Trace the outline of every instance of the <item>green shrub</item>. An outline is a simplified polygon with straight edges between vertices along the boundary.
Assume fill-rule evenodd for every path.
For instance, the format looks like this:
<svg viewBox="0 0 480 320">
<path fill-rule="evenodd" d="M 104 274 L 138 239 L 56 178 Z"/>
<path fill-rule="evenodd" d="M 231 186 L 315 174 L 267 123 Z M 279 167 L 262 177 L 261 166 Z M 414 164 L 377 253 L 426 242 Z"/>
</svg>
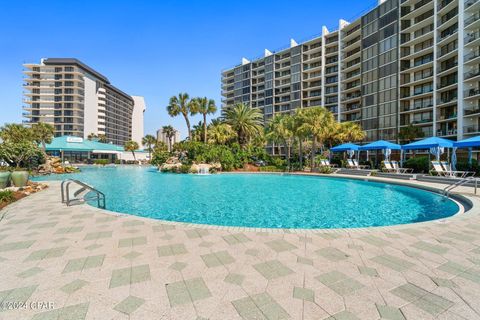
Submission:
<svg viewBox="0 0 480 320">
<path fill-rule="evenodd" d="M 15 201 L 15 199 L 13 191 L 9 190 L 3 190 L 5 191 L 0 191 L 0 203 L 9 203 Z"/>
<path fill-rule="evenodd" d="M 325 166 L 321 166 L 317 169 L 319 169 L 318 172 L 324 174 L 329 174 L 333 173 L 333 169 L 331 167 Z"/>
<path fill-rule="evenodd" d="M 104 165 L 102 166 L 109 164 L 109 160 L 107 159 L 95 159 L 94 162 L 95 165 Z"/>
<path fill-rule="evenodd" d="M 121 160 L 120 159 L 116 159 L 115 161 L 115 165 L 116 163 L 117 165 L 121 164 Z"/>
<path fill-rule="evenodd" d="M 169 152 L 155 149 L 154 153 L 152 154 L 152 158 L 150 163 L 153 165 L 158 166 L 163 164 L 167 161 L 170 156 Z"/>
<path fill-rule="evenodd" d="M 181 167 L 180 167 L 178 172 L 181 173 L 190 173 L 191 166 L 186 164 L 182 164 Z"/>
<path fill-rule="evenodd" d="M 259 171 L 264 172 L 283 172 L 284 170 L 284 168 L 275 166 L 265 166 L 263 167 L 259 167 Z"/>
<path fill-rule="evenodd" d="M 416 156 L 418 157 L 413 157 L 409 159 L 403 163 L 403 167 L 413 169 L 415 173 L 428 173 L 429 171 L 429 161 L 428 157 L 424 156 Z"/>
</svg>

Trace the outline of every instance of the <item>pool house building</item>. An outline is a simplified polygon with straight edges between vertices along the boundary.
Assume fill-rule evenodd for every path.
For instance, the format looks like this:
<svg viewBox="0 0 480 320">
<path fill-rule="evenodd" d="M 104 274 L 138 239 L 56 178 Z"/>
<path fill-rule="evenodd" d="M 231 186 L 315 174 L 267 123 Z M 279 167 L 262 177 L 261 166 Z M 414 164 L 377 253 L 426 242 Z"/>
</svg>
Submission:
<svg viewBox="0 0 480 320">
<path fill-rule="evenodd" d="M 47 154 L 60 157 L 62 161 L 67 161 L 71 163 L 88 163 L 98 159 L 105 159 L 112 163 L 116 162 L 117 160 L 121 162 L 127 162 L 135 160 L 131 151 L 124 151 L 124 147 L 110 143 L 103 143 L 95 139 L 90 140 L 72 136 L 63 136 L 59 137 L 55 137 L 50 144 L 45 145 Z M 148 160 L 148 152 L 142 150 L 135 151 L 136 160 Z"/>
</svg>

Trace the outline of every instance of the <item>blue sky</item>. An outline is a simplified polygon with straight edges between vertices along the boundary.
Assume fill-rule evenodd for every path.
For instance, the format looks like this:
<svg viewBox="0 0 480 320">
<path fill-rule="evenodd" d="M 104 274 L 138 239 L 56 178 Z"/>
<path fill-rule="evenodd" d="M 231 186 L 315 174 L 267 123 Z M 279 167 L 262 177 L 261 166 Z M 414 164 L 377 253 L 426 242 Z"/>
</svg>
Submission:
<svg viewBox="0 0 480 320">
<path fill-rule="evenodd" d="M 350 19 L 375 6 L 376 1 L 367 0 L 363 1 L 355 0 L 329 1 L 324 0 L 298 1 L 275 0 L 271 1 L 126 1 L 59 1 L 2 1 L 0 15 L 0 124 L 21 121 L 22 77 L 22 63 L 27 62 L 38 62 L 43 57 L 75 57 L 107 76 L 113 85 L 132 95 L 142 95 L 146 98 L 145 133 L 153 133 L 163 125 L 170 124 L 179 129 L 184 138 L 186 131 L 183 119 L 169 117 L 165 109 L 170 97 L 181 92 L 187 92 L 192 96 L 206 96 L 215 100 L 220 109 L 220 76 L 221 70 L 238 64 L 243 56 L 249 58 L 261 56 L 265 48 L 273 50 L 288 46 L 290 37 L 299 42 L 319 34 L 323 25 L 332 30 L 338 25 L 338 18 Z M 200 122 L 200 116 L 193 118 L 192 123 Z"/>
</svg>

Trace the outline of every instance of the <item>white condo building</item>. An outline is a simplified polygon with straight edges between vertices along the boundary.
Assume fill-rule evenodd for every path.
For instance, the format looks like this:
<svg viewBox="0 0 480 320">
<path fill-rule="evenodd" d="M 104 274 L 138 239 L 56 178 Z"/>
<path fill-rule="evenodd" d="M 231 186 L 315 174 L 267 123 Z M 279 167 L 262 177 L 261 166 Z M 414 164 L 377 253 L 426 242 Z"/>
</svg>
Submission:
<svg viewBox="0 0 480 320">
<path fill-rule="evenodd" d="M 130 96 L 112 85 L 108 78 L 76 59 L 70 58 L 48 58 L 41 60 L 40 64 L 32 63 L 24 64 L 24 84 L 23 115 L 27 120 L 22 121 L 26 124 L 41 122 L 52 124 L 55 129 L 55 136 L 74 136 L 86 138 L 91 134 L 106 136 L 108 142 L 122 146 L 127 140 L 133 140 L 141 145 L 141 140 L 144 134 L 144 112 L 146 108 L 144 98 L 139 96 Z"/>
</svg>

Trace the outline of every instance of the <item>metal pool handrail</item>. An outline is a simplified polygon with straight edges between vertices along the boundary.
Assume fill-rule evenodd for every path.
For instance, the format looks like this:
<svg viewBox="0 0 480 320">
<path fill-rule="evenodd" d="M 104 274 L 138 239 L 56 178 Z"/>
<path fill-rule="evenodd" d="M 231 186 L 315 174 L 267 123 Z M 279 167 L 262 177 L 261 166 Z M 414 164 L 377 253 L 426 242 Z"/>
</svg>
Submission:
<svg viewBox="0 0 480 320">
<path fill-rule="evenodd" d="M 80 200 L 75 197 L 83 192 L 83 191 L 88 190 L 95 193 L 96 195 L 95 199 L 97 200 L 97 205 L 99 208 L 106 209 L 106 198 L 104 193 L 78 180 L 72 179 L 62 180 L 61 187 L 61 195 L 62 203 L 66 203 L 67 206 L 70 206 L 72 202 Z M 74 193 L 74 198 L 70 200 L 70 195 L 69 188 L 72 183 L 78 184 L 81 188 Z M 85 200 L 85 197 L 82 198 Z"/>
</svg>

